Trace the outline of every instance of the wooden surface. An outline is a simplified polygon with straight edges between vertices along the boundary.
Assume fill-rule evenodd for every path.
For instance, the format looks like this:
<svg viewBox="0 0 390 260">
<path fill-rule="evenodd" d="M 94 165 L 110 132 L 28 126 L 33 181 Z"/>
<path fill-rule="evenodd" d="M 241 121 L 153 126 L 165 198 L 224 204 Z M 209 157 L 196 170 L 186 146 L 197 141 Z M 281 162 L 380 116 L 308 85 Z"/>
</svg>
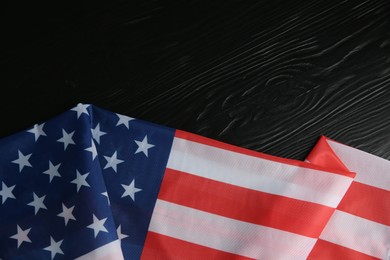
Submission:
<svg viewBox="0 0 390 260">
<path fill-rule="evenodd" d="M 0 99 L 0 136 L 5 136 L 45 120 L 74 106 L 79 102 L 91 103 L 115 112 L 196 133 L 233 144 L 284 157 L 304 159 L 321 134 L 383 157 L 390 160 L 390 4 L 388 0 L 313 1 L 271 0 L 249 1 L 115 1 L 99 4 L 94 1 L 50 6 L 36 2 L 24 3 L 13 1 L 1 4 L 0 19 L 1 28 L 0 73 L 1 94 Z"/>
</svg>

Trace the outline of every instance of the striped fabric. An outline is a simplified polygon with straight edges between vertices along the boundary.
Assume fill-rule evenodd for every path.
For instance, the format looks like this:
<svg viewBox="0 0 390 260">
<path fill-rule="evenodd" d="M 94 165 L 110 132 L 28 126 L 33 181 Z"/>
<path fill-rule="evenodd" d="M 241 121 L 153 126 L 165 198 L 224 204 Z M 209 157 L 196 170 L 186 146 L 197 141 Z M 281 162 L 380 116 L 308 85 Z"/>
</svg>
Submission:
<svg viewBox="0 0 390 260">
<path fill-rule="evenodd" d="M 309 257 L 313 259 L 390 259 L 389 251 L 390 249 L 390 161 L 384 159 L 337 142 L 322 136 L 317 145 L 310 154 L 307 159 L 311 164 L 338 169 L 348 169 L 356 173 L 356 176 L 347 192 L 326 226 Z"/>
<path fill-rule="evenodd" d="M 390 237 L 390 162 L 364 152 L 322 137 L 305 162 L 281 158 L 234 146 L 196 135 L 121 115 L 87 104 L 80 105 L 52 119 L 0 140 L 0 259 L 166 259 L 382 259 L 389 259 Z"/>
<path fill-rule="evenodd" d="M 142 255 L 142 259 L 262 259 L 304 259 L 308 257 L 323 229 L 328 222 L 352 181 L 354 174 L 342 169 L 333 170 L 303 162 L 270 156 L 212 140 L 182 131 L 176 130 L 167 166 L 149 227 Z"/>
</svg>

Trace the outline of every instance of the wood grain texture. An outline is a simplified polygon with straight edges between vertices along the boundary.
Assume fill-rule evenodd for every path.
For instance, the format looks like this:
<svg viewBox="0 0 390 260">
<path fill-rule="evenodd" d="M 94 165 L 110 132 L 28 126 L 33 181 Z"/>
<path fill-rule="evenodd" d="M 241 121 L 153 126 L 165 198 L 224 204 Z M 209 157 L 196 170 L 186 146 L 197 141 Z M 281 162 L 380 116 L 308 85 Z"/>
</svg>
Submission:
<svg viewBox="0 0 390 260">
<path fill-rule="evenodd" d="M 1 117 L 0 135 L 5 136 L 47 119 L 72 107 L 79 102 L 91 103 L 119 113 L 192 132 L 244 147 L 284 157 L 303 159 L 321 134 L 388 159 L 390 158 L 390 2 L 386 0 L 304 1 L 277 0 L 243 1 L 116 1 L 102 3 L 83 2 L 76 6 L 45 6 L 34 3 L 29 6 L 14 2 L 1 4 L 0 20 L 3 46 L 0 51 Z"/>
</svg>

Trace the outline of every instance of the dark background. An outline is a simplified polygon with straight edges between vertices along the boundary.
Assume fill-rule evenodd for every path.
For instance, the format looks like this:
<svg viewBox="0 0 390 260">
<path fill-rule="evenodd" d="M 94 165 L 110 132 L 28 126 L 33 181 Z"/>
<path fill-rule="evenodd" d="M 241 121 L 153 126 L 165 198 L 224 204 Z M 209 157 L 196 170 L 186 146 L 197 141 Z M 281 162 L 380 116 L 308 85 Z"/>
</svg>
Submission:
<svg viewBox="0 0 390 260">
<path fill-rule="evenodd" d="M 0 96 L 0 136 L 5 136 L 50 118 L 75 106 L 78 102 L 91 103 L 115 112 L 180 129 L 270 154 L 303 160 L 319 137 L 323 135 L 383 157 L 390 158 L 390 0 L 312 1 L 278 0 L 240 1 L 152 1 L 110 0 L 103 3 L 95 1 L 78 1 L 76 5 L 70 4 L 9 1 L 0 3 Z"/>
</svg>

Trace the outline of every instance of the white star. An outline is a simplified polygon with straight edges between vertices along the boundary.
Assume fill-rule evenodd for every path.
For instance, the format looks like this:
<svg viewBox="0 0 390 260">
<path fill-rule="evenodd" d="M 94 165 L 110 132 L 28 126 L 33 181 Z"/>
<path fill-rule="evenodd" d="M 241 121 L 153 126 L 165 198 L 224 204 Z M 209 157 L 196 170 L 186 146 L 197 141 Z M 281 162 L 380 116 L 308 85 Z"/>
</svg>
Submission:
<svg viewBox="0 0 390 260">
<path fill-rule="evenodd" d="M 99 220 L 93 213 L 93 223 L 88 226 L 87 227 L 94 230 L 94 237 L 96 238 L 98 234 L 100 231 L 104 232 L 108 232 L 108 231 L 104 226 L 104 224 L 107 219 L 108 218 L 106 218 Z"/>
<path fill-rule="evenodd" d="M 113 155 L 111 157 L 107 156 L 104 156 L 107 161 L 107 163 L 104 168 L 104 169 L 111 168 L 116 172 L 117 172 L 117 165 L 123 162 L 124 162 L 124 161 L 117 158 L 117 152 L 115 151 Z"/>
<path fill-rule="evenodd" d="M 133 181 L 128 185 L 121 184 L 125 191 L 122 195 L 121 198 L 122 198 L 126 196 L 130 196 L 134 202 L 135 200 L 135 193 L 136 193 L 143 190 L 142 189 L 136 188 L 135 185 L 135 181 L 133 178 Z"/>
<path fill-rule="evenodd" d="M 72 138 L 75 132 L 76 131 L 70 132 L 72 133 L 67 133 L 63 128 L 62 131 L 63 137 L 57 140 L 59 142 L 63 142 L 64 146 L 64 150 L 66 150 L 67 146 L 70 144 L 75 144 L 75 143 Z"/>
<path fill-rule="evenodd" d="M 91 152 L 92 154 L 92 160 L 94 160 L 96 158 L 97 154 L 97 152 L 95 144 L 92 139 L 91 146 L 91 147 L 84 149 L 87 151 Z"/>
<path fill-rule="evenodd" d="M 121 230 L 121 225 L 119 225 L 116 231 L 117 231 L 118 240 L 119 238 L 120 240 L 125 238 L 129 236 L 127 235 L 122 233 Z"/>
<path fill-rule="evenodd" d="M 124 115 L 116 114 L 117 115 L 119 119 L 116 125 L 117 126 L 121 125 L 121 124 L 125 125 L 125 127 L 129 129 L 129 123 L 132 119 L 133 120 L 135 119 Z"/>
<path fill-rule="evenodd" d="M 85 105 L 80 103 L 78 104 L 76 104 L 78 105 L 70 110 L 78 112 L 77 113 L 77 118 L 78 118 L 84 113 L 89 116 L 88 110 L 86 109 L 90 106 L 89 105 Z"/>
<path fill-rule="evenodd" d="M 42 173 L 44 174 L 48 174 L 49 176 L 49 183 L 51 182 L 54 177 L 61 177 L 61 176 L 58 171 L 58 169 L 61 165 L 61 163 L 57 164 L 58 165 L 54 165 L 50 162 L 52 161 L 49 161 L 49 169 Z"/>
<path fill-rule="evenodd" d="M 38 197 L 34 192 L 33 195 L 33 201 L 28 204 L 28 205 L 33 206 L 35 211 L 35 216 L 39 210 L 39 209 L 43 208 L 41 209 L 46 209 L 48 208 L 44 205 L 43 200 L 45 199 L 46 195 L 42 196 L 43 197 Z"/>
<path fill-rule="evenodd" d="M 106 134 L 106 132 L 100 131 L 100 124 L 98 123 L 96 127 L 94 128 L 96 129 L 91 129 L 92 133 L 93 139 L 95 139 L 98 144 L 100 144 L 100 137 Z"/>
<path fill-rule="evenodd" d="M 17 239 L 17 247 L 19 248 L 20 245 L 24 242 L 30 242 L 31 244 L 31 241 L 28 236 L 29 231 L 30 233 L 31 228 L 24 230 L 22 230 L 17 224 L 17 234 L 14 235 L 9 238 Z"/>
<path fill-rule="evenodd" d="M 29 161 L 28 161 L 32 154 L 23 155 L 23 154 L 19 149 L 18 154 L 18 159 L 17 159 L 11 162 L 19 165 L 19 172 L 21 172 L 25 166 L 29 167 L 33 167 L 32 166 Z"/>
<path fill-rule="evenodd" d="M 50 238 L 50 246 L 49 246 L 43 249 L 51 252 L 51 259 L 53 259 L 54 258 L 56 254 L 64 254 L 60 247 L 63 241 L 64 240 L 61 240 L 57 242 L 51 237 Z"/>
<path fill-rule="evenodd" d="M 5 201 L 9 198 L 11 198 L 16 199 L 12 192 L 15 187 L 15 185 L 8 187 L 3 181 L 2 183 L 2 190 L 0 192 L 0 196 L 2 196 L 2 203 L 3 205 Z"/>
<path fill-rule="evenodd" d="M 66 226 L 69 220 L 72 219 L 72 220 L 76 220 L 72 212 L 73 212 L 73 210 L 75 206 L 69 207 L 71 208 L 67 208 L 63 203 L 62 205 L 62 209 L 63 211 L 59 214 L 56 216 L 63 217 L 65 222 L 65 226 Z"/>
<path fill-rule="evenodd" d="M 37 141 L 40 136 L 47 136 L 45 132 L 43 130 L 44 123 L 43 123 L 39 125 L 37 124 L 35 124 L 33 128 L 27 131 L 27 132 L 32 133 L 33 133 L 35 137 L 35 141 Z"/>
<path fill-rule="evenodd" d="M 156 145 L 150 144 L 149 144 L 147 139 L 147 135 L 145 135 L 144 139 L 141 141 L 139 141 L 135 140 L 135 141 L 138 146 L 137 150 L 136 150 L 135 154 L 142 152 L 146 155 L 147 158 L 148 156 L 148 149 L 149 149 L 155 146 Z"/>
<path fill-rule="evenodd" d="M 100 194 L 104 195 L 103 196 L 107 197 L 108 205 L 110 205 L 110 202 L 107 191 Z"/>
<path fill-rule="evenodd" d="M 77 171 L 79 170 L 76 170 L 77 177 L 72 181 L 70 182 L 76 184 L 77 186 L 77 191 L 79 191 L 82 186 L 90 187 L 91 186 L 87 183 L 86 179 L 89 174 L 89 172 L 82 175 Z"/>
</svg>

